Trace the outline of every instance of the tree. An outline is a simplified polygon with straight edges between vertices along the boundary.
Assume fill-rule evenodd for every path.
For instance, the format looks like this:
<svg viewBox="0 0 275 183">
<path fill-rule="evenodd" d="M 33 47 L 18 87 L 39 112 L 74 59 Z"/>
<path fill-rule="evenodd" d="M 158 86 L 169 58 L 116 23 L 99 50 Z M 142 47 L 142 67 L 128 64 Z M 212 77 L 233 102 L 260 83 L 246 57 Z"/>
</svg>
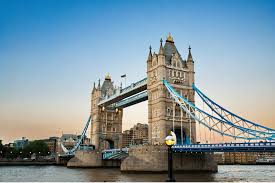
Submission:
<svg viewBox="0 0 275 183">
<path fill-rule="evenodd" d="M 44 141 L 40 140 L 36 140 L 31 142 L 23 149 L 23 154 L 25 157 L 29 157 L 34 153 L 39 156 L 43 156 L 48 155 L 49 149 L 47 145 Z"/>
</svg>

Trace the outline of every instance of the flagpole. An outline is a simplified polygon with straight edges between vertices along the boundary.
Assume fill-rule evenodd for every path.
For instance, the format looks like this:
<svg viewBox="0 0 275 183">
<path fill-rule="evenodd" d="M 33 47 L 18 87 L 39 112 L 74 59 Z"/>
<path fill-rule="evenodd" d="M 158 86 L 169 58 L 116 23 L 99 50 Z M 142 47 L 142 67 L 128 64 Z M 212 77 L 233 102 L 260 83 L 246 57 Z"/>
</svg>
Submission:
<svg viewBox="0 0 275 183">
<path fill-rule="evenodd" d="M 122 75 L 121 74 L 121 78 L 124 78 L 125 87 L 126 89 L 126 74 Z"/>
</svg>

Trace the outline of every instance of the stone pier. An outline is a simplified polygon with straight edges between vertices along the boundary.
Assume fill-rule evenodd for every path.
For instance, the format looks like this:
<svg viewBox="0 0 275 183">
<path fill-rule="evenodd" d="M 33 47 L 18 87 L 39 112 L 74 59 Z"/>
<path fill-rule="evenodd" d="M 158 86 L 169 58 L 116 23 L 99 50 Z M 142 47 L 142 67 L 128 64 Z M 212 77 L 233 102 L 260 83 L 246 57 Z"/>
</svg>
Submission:
<svg viewBox="0 0 275 183">
<path fill-rule="evenodd" d="M 82 151 L 78 150 L 73 158 L 68 161 L 67 166 L 68 167 L 94 167 L 94 168 L 98 167 L 102 167 L 102 160 L 101 153 L 98 151 Z"/>
<path fill-rule="evenodd" d="M 163 145 L 146 145 L 134 147 L 129 149 L 129 156 L 121 162 L 121 171 L 126 172 L 166 172 L 168 167 L 167 156 L 167 146 Z M 213 155 L 204 153 L 200 154 L 193 153 L 173 153 L 173 165 L 174 171 L 178 171 L 207 172 L 218 172 L 217 164 L 214 160 Z"/>
</svg>

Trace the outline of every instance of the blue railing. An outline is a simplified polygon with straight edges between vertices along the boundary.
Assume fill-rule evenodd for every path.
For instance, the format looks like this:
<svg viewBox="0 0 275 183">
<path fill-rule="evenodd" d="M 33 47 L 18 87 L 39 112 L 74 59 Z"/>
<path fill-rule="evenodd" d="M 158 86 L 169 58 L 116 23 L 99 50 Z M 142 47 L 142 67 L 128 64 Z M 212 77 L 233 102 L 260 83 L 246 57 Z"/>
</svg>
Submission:
<svg viewBox="0 0 275 183">
<path fill-rule="evenodd" d="M 114 159 L 121 159 L 127 156 L 128 156 L 128 148 L 123 148 L 121 149 L 113 149 L 103 150 L 102 153 L 102 158 L 103 160 Z"/>
</svg>

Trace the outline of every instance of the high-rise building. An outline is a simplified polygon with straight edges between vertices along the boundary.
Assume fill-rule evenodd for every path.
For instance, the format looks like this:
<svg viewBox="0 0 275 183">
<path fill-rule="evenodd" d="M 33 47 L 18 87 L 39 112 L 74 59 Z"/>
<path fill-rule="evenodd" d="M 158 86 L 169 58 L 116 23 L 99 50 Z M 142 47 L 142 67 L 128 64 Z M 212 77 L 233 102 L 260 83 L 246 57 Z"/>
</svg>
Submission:
<svg viewBox="0 0 275 183">
<path fill-rule="evenodd" d="M 133 130 L 125 130 L 122 134 L 122 147 L 129 147 L 131 144 L 133 136 Z"/>
</svg>

